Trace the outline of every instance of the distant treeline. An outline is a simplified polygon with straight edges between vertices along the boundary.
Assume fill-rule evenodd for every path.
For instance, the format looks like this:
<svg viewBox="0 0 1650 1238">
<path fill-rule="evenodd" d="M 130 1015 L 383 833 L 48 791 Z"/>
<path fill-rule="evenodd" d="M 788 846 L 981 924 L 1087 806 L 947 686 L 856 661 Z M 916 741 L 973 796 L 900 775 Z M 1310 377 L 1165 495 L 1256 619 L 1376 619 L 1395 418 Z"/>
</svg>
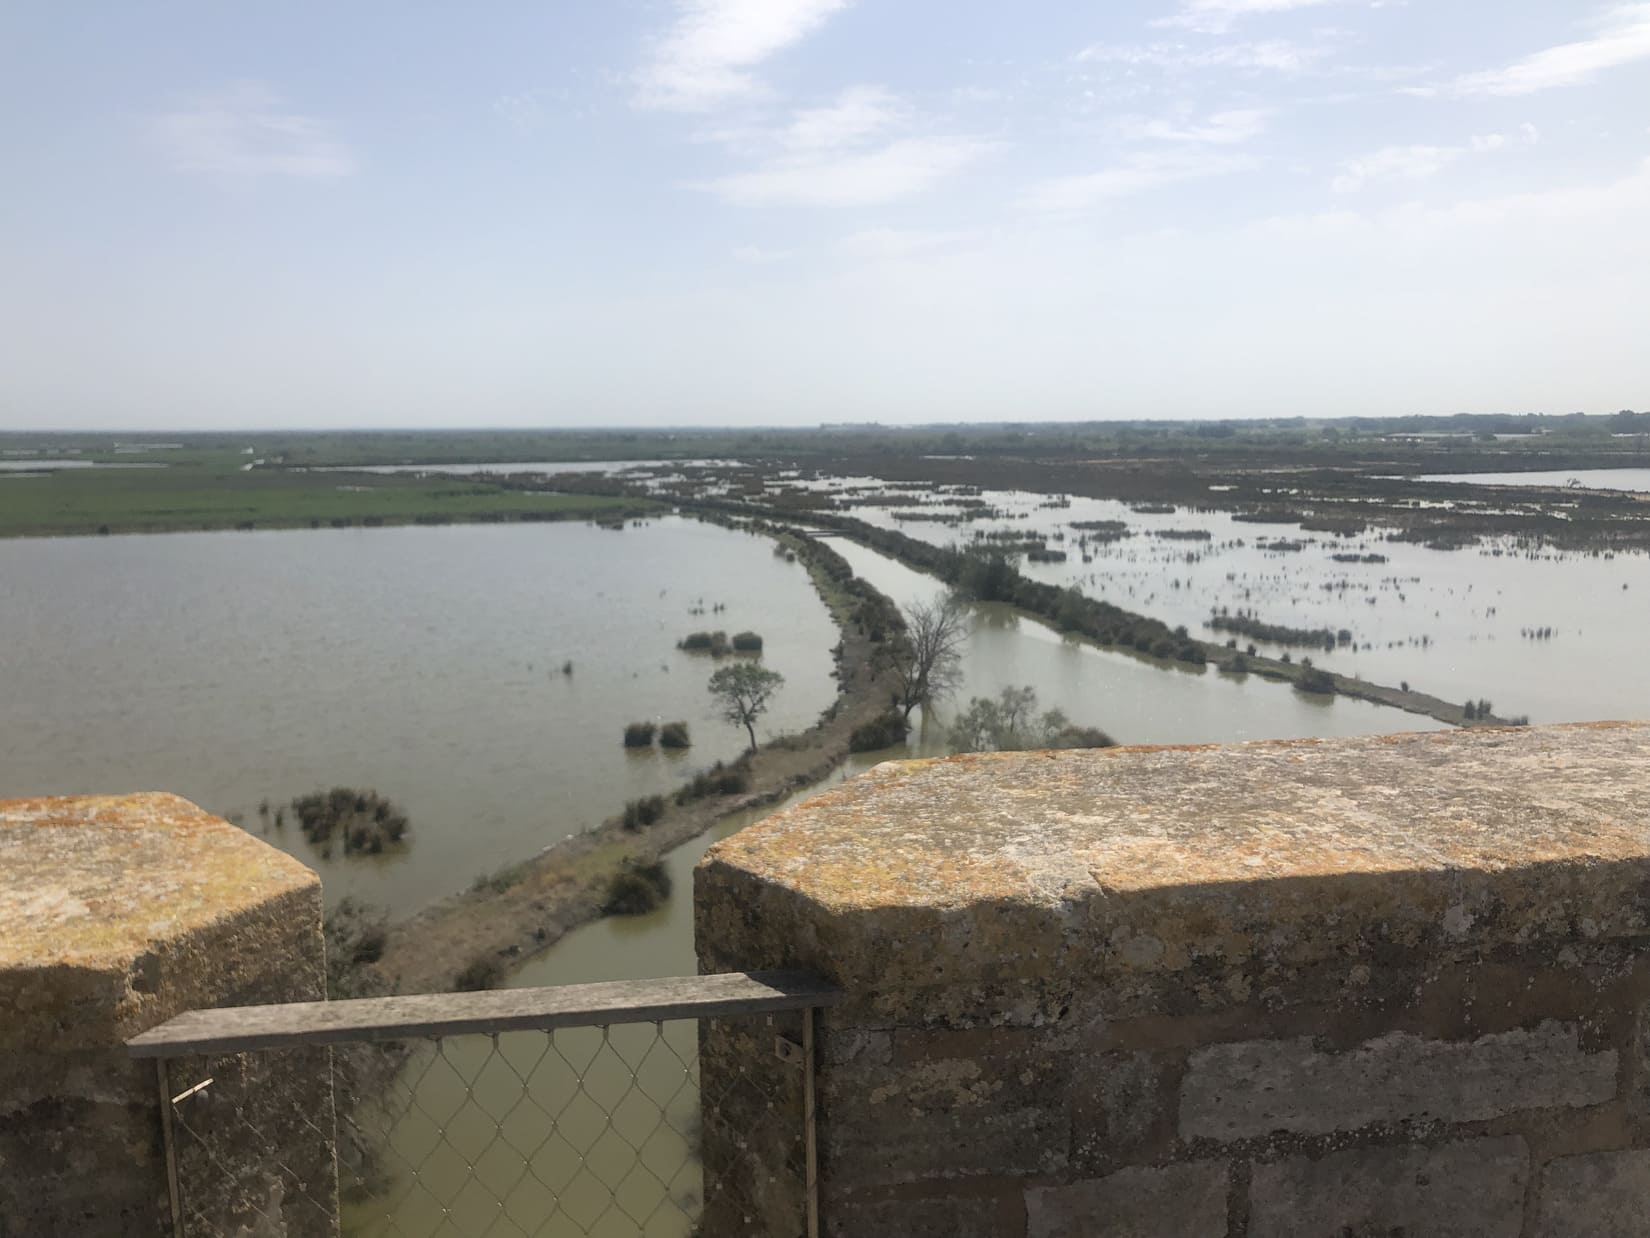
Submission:
<svg viewBox="0 0 1650 1238">
<path fill-rule="evenodd" d="M 1159 621 L 1089 597 L 1076 590 L 1033 580 L 1017 570 L 1002 550 L 985 544 L 959 549 L 937 547 L 894 530 L 881 529 L 850 517 L 821 513 L 812 517 L 817 523 L 851 533 L 858 541 L 909 566 L 931 574 L 976 600 L 1006 602 L 1047 620 L 1064 631 L 1077 633 L 1105 645 L 1125 648 L 1194 665 L 1204 665 L 1207 657 L 1201 643 L 1190 637 L 1184 627 L 1172 629 Z M 845 560 L 841 567 L 853 579 Z"/>
<path fill-rule="evenodd" d="M 1344 629 L 1338 631 L 1327 628 L 1302 628 L 1264 622 L 1251 612 L 1240 610 L 1234 613 L 1216 611 L 1208 621 L 1210 627 L 1253 639 L 1286 646 L 1317 647 L 1330 651 L 1335 649 L 1338 643 L 1351 643 L 1352 631 Z"/>
</svg>

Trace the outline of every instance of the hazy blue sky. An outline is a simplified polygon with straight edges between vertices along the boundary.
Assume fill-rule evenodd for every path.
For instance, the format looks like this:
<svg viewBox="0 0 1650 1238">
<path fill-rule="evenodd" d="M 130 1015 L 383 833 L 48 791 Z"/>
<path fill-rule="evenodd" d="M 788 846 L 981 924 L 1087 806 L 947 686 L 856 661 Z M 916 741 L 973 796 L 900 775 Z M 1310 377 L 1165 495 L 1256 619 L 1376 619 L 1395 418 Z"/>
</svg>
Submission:
<svg viewBox="0 0 1650 1238">
<path fill-rule="evenodd" d="M 649 424 L 1594 410 L 1650 406 L 1650 4 L 1567 0 L 1153 0 L 1071 3 L 880 0 L 662 0 L 567 4 L 262 3 L 6 0 L 0 27 L 0 427 Z"/>
</svg>

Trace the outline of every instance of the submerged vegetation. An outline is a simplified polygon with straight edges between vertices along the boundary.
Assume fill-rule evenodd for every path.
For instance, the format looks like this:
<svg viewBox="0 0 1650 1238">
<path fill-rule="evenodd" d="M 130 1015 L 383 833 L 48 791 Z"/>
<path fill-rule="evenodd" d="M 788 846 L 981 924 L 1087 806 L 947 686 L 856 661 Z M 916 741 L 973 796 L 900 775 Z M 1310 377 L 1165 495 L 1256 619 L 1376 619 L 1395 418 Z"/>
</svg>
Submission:
<svg viewBox="0 0 1650 1238">
<path fill-rule="evenodd" d="M 764 643 L 762 636 L 752 631 L 737 632 L 731 639 L 724 630 L 694 632 L 679 640 L 677 646 L 682 651 L 709 653 L 712 657 L 721 658 L 733 653 L 761 654 Z"/>
<path fill-rule="evenodd" d="M 1328 628 L 1303 628 L 1264 622 L 1251 612 L 1243 609 L 1230 613 L 1223 608 L 1211 615 L 1207 625 L 1214 630 L 1228 632 L 1277 645 L 1304 647 L 1316 647 L 1332 651 L 1340 644 L 1350 644 L 1353 639 L 1351 631 L 1346 629 L 1337 630 Z"/>
<path fill-rule="evenodd" d="M 408 818 L 394 803 L 373 790 L 340 786 L 294 798 L 289 805 L 307 841 L 320 849 L 324 858 L 329 858 L 334 837 L 342 840 L 344 855 L 377 854 L 403 843 L 409 828 Z"/>
</svg>

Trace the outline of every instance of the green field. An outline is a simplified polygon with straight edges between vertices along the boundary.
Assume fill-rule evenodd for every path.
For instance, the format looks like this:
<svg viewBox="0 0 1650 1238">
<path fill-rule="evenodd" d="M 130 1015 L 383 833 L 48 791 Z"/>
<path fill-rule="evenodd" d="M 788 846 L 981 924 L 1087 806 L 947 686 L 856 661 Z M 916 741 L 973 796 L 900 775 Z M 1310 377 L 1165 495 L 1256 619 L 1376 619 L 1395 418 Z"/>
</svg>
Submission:
<svg viewBox="0 0 1650 1238">
<path fill-rule="evenodd" d="M 1353 474 L 1400 477 L 1421 473 L 1644 466 L 1650 459 L 1650 414 L 1625 411 L 1605 416 L 1500 415 L 1369 419 L 1261 419 L 1243 422 L 1107 422 L 890 427 L 868 424 L 797 427 L 514 430 L 277 431 L 149 433 L 0 432 L 0 462 L 48 468 L 61 461 L 161 465 L 154 468 L 62 469 L 40 477 L 0 476 L 0 536 L 583 517 L 650 508 L 644 500 L 537 492 L 478 479 L 319 472 L 324 466 L 408 465 L 430 467 L 491 462 L 730 459 L 858 471 L 896 461 L 925 478 L 944 468 L 950 481 L 992 486 L 1042 488 L 1034 475 L 1062 465 L 1078 468 L 1042 485 L 1083 493 L 1103 464 L 1110 497 L 1203 500 L 1209 480 L 1223 469 L 1240 476 L 1277 468 L 1325 470 L 1326 485 Z"/>
<path fill-rule="evenodd" d="M 142 469 L 65 469 L 36 477 L 0 477 L 0 537 L 258 528 L 276 528 L 573 518 L 619 514 L 645 507 L 634 500 L 515 491 L 481 481 L 258 468 L 243 472 L 244 457 L 237 452 L 175 451 L 153 454 L 166 460 L 166 467 Z"/>
</svg>

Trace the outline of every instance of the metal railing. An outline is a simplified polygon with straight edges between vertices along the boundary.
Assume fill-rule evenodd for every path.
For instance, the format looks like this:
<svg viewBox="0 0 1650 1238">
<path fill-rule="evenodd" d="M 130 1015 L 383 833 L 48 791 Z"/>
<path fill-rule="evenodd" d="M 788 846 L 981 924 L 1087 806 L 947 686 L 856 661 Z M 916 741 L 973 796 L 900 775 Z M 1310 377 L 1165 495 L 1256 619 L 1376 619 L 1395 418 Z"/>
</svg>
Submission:
<svg viewBox="0 0 1650 1238">
<path fill-rule="evenodd" d="M 133 1055 L 155 1059 L 174 1231 L 178 1238 L 254 1233 L 422 1238 L 521 1235 L 674 1238 L 731 1235 L 794 1238 L 818 1235 L 814 1121 L 814 1011 L 839 995 L 810 977 L 789 973 L 731 974 L 627 982 L 190 1011 L 130 1040 Z M 753 1138 L 785 1149 L 783 1178 L 750 1179 L 753 1158 L 740 1154 Z"/>
</svg>

